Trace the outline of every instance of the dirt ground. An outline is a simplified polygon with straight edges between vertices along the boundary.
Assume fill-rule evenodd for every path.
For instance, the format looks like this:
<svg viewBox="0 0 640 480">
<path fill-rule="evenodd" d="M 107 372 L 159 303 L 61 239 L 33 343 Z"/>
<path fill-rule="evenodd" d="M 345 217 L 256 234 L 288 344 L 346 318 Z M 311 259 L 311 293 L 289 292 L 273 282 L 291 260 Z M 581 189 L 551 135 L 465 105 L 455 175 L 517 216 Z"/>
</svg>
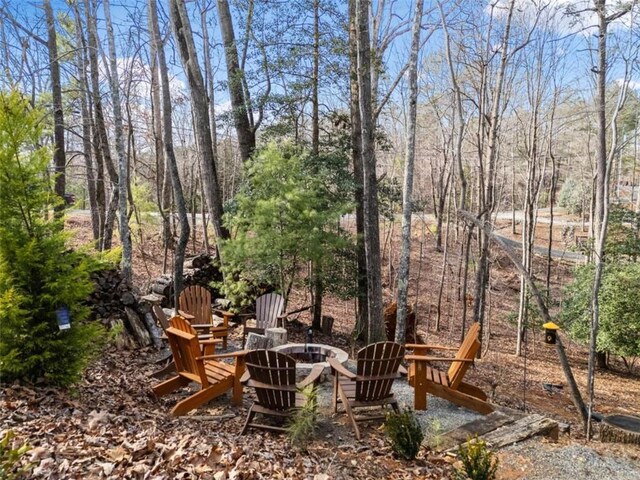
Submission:
<svg viewBox="0 0 640 480">
<path fill-rule="evenodd" d="M 42 478 L 67 477 L 63 472 L 90 472 L 78 467 L 86 456 L 77 453 L 78 443 L 99 442 L 89 448 L 94 458 L 101 458 L 99 468 L 93 465 L 96 477 L 120 475 L 151 478 L 168 464 L 174 478 L 210 477 L 224 469 L 226 475 L 215 478 L 260 478 L 254 474 L 265 461 L 273 466 L 271 478 L 308 478 L 327 473 L 332 478 L 447 478 L 451 471 L 450 461 L 424 451 L 416 464 L 393 458 L 381 431 L 369 427 L 364 444 L 354 442 L 344 418 L 321 425 L 321 433 L 307 454 L 292 454 L 278 437 L 258 433 L 241 440 L 237 436 L 244 416 L 225 402 L 213 402 L 192 415 L 205 421 L 167 418 L 171 400 L 153 399 L 149 392 L 150 352 L 142 355 L 110 352 L 91 369 L 83 383 L 72 392 L 45 391 L 37 388 L 17 387 L 3 391 L 5 407 L 0 424 L 40 438 L 44 460 L 56 438 L 71 442 L 67 458 L 63 453 L 46 463 L 60 472 L 52 477 L 46 467 L 39 472 Z M 468 374 L 470 381 L 485 390 L 496 404 L 545 415 L 570 425 L 570 435 L 562 440 L 570 445 L 583 443 L 579 417 L 572 403 L 554 348 L 542 344 L 541 326 L 532 326 L 526 338 L 524 356 L 515 357 L 515 327 L 511 319 L 517 307 L 519 279 L 508 259 L 495 246 L 492 258 L 490 301 L 482 357 Z M 409 301 L 415 302 L 419 332 L 426 342 L 457 346 L 460 342 L 463 301 L 458 299 L 459 244 L 454 231 L 449 232 L 446 265 L 443 273 L 444 252 L 436 252 L 432 226 L 419 220 L 414 227 Z M 638 367 L 630 373 L 614 357 L 611 370 L 597 372 L 595 409 L 602 413 L 622 413 L 640 415 L 640 384 Z M 150 281 L 162 272 L 163 254 L 157 228 L 147 225 L 134 242 L 135 284 L 144 293 Z M 353 355 L 360 346 L 350 339 L 355 325 L 355 302 L 326 298 L 323 313 L 335 318 L 333 337 L 315 333 L 315 342 L 335 344 Z M 392 300 L 395 268 L 399 255 L 399 224 L 382 224 L 383 254 L 383 288 L 386 302 Z M 561 334 L 579 387 L 584 393 L 586 382 L 587 350 Z M 562 298 L 563 285 L 571 278 L 572 265 L 553 261 L 551 293 L 557 305 Z M 76 245 L 90 241 L 89 218 L 71 215 L 67 224 L 76 234 Z M 303 340 L 310 321 L 306 311 L 298 315 L 291 325 L 290 341 Z M 621 447 L 597 444 L 601 452 L 638 459 L 640 452 L 636 447 Z M 310 304 L 307 292 L 298 289 L 292 296 L 289 310 Z M 546 259 L 536 256 L 535 271 L 538 282 L 545 277 Z M 30 424 L 25 410 L 37 408 L 41 418 L 37 424 Z M 548 393 L 542 383 L 565 384 L 562 390 Z M 547 238 L 549 225 L 540 225 L 536 237 Z M 554 248 L 561 248 L 561 227 L 556 227 Z M 195 245 L 190 244 L 190 253 L 202 251 L 200 234 Z M 442 285 L 443 293 L 438 330 L 438 295 Z M 221 412 L 230 418 L 221 423 L 213 418 Z M 511 229 L 506 221 L 500 221 L 501 234 Z M 534 460 L 517 455 L 525 466 Z M 79 425 L 89 425 L 86 431 L 78 432 Z M 512 453 L 501 454 L 505 459 L 514 458 Z M 274 452 L 266 459 L 262 451 Z M 467 298 L 469 319 L 471 298 Z M 144 446 L 141 439 L 150 438 Z M 469 275 L 473 279 L 473 263 Z M 510 474 L 503 478 L 519 478 Z"/>
<path fill-rule="evenodd" d="M 513 317 L 517 312 L 519 278 L 515 269 L 505 255 L 494 245 L 492 254 L 491 287 L 488 296 L 490 302 L 482 358 L 471 373 L 475 380 L 490 396 L 493 402 L 518 409 L 547 414 L 575 426 L 573 433 L 579 435 L 579 418 L 566 387 L 552 395 L 542 387 L 543 383 L 566 384 L 554 348 L 543 344 L 541 324 L 532 326 L 527 336 L 525 353 L 520 357 L 514 356 L 516 337 Z M 458 275 L 460 247 L 454 231 L 450 232 L 446 266 L 442 283 L 444 253 L 436 251 L 432 227 L 427 222 L 417 221 L 413 227 L 412 258 L 409 292 L 410 301 L 416 304 L 418 331 L 426 342 L 458 346 L 461 335 L 461 321 L 463 302 L 457 298 L 459 288 Z M 640 370 L 637 366 L 630 374 L 620 359 L 611 357 L 611 370 L 597 372 L 595 410 L 605 414 L 613 412 L 640 415 Z M 162 272 L 163 254 L 157 227 L 145 226 L 142 241 L 134 240 L 134 282 L 145 293 L 151 280 Z M 324 338 L 321 333 L 316 333 L 316 341 L 333 344 L 352 351 L 361 345 L 353 345 L 351 337 L 355 323 L 355 302 L 329 298 L 324 299 L 323 314 L 335 318 L 333 338 Z M 392 301 L 395 267 L 398 263 L 400 244 L 400 224 L 382 223 L 381 228 L 383 259 L 383 293 L 387 302 Z M 561 333 L 579 388 L 584 391 L 586 384 L 587 350 Z M 571 279 L 573 264 L 554 261 L 552 265 L 551 288 L 555 306 L 551 311 L 556 313 L 563 296 L 563 287 Z M 71 216 L 67 225 L 77 233 L 76 243 L 84 243 L 90 241 L 90 226 L 88 216 Z M 306 290 L 296 290 L 291 298 L 289 310 L 308 305 L 309 297 Z M 534 262 L 534 274 L 540 286 L 543 282 L 547 259 L 537 255 Z M 539 245 L 548 238 L 549 225 L 539 222 L 536 236 Z M 561 249 L 566 247 L 561 234 L 562 226 L 555 226 L 553 248 Z M 444 284 L 441 308 L 440 328 L 436 331 L 438 297 L 440 285 Z M 499 233 L 508 237 L 511 222 L 504 220 L 499 222 Z M 195 248 L 190 242 L 189 253 L 202 251 L 201 234 L 198 230 Z M 308 312 L 296 316 L 303 325 L 309 325 Z M 304 339 L 305 329 L 301 326 L 299 333 L 292 332 L 292 338 Z M 467 319 L 471 318 L 471 299 L 467 297 Z M 474 276 L 473 263 L 470 269 L 470 293 Z M 557 218 L 561 221 L 574 218 L 563 214 Z"/>
</svg>

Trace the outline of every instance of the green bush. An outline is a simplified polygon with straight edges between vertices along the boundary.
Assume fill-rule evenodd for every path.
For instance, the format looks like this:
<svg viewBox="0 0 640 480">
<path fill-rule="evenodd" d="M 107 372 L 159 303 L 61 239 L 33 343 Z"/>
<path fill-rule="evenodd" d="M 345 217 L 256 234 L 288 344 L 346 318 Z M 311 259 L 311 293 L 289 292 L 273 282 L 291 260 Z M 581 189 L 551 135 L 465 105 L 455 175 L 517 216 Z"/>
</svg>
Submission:
<svg viewBox="0 0 640 480">
<path fill-rule="evenodd" d="M 388 414 L 384 425 L 384 429 L 391 442 L 393 451 L 399 456 L 405 459 L 410 460 L 415 459 L 424 438 L 422 429 L 412 410 L 407 409 L 399 413 L 393 412 Z"/>
<path fill-rule="evenodd" d="M 605 265 L 600 294 L 600 326 L 596 345 L 598 352 L 608 352 L 625 357 L 640 356 L 640 298 L 640 264 L 616 264 Z M 576 269 L 573 282 L 566 287 L 564 304 L 559 319 L 572 338 L 586 344 L 589 340 L 591 324 L 591 307 L 594 269 L 593 265 L 585 265 Z"/>
<path fill-rule="evenodd" d="M 21 465 L 21 461 L 24 455 L 28 453 L 32 448 L 26 443 L 16 447 L 13 440 L 16 435 L 9 429 L 0 440 L 0 480 L 12 480 L 20 478 L 30 470 L 31 465 Z"/>
<path fill-rule="evenodd" d="M 583 183 L 579 182 L 572 178 L 567 178 L 563 184 L 558 195 L 558 204 L 560 207 L 567 208 L 570 213 L 575 214 L 582 214 L 583 201 L 587 194 L 586 189 Z"/>
<path fill-rule="evenodd" d="M 498 465 L 498 461 L 493 452 L 489 450 L 485 442 L 476 437 L 459 446 L 457 453 L 458 457 L 462 463 L 462 467 L 457 469 L 454 474 L 454 480 L 494 480 L 496 476 Z"/>
<path fill-rule="evenodd" d="M 46 173 L 51 153 L 49 149 L 40 147 L 42 113 L 32 109 L 18 92 L 0 93 L 0 176 L 2 183 L 0 190 L 0 378 L 4 383 L 19 380 L 42 380 L 53 385 L 66 385 L 78 380 L 83 369 L 100 346 L 104 331 L 99 324 L 85 322 L 90 310 L 83 303 L 94 287 L 89 275 L 97 264 L 86 254 L 71 250 L 67 246 L 68 235 L 63 230 L 63 219 L 52 216 L 50 209 L 60 201 L 51 191 L 51 177 Z M 58 328 L 56 310 L 65 306 L 70 310 L 71 328 L 63 331 Z"/>
<path fill-rule="evenodd" d="M 224 276 L 221 292 L 238 307 L 250 304 L 251 288 L 255 285 L 274 285 L 286 299 L 294 283 L 300 282 L 304 265 L 308 262 L 322 265 L 322 271 L 331 272 L 332 278 L 327 284 L 327 291 L 336 290 L 340 272 L 353 273 L 353 269 L 342 269 L 332 266 L 333 262 L 344 265 L 342 252 L 349 251 L 352 240 L 339 226 L 340 217 L 351 210 L 348 192 L 333 192 L 334 179 L 328 172 L 329 166 L 338 164 L 338 159 L 332 156 L 316 157 L 317 162 L 313 163 L 311 157 L 295 145 L 271 143 L 260 151 L 247 163 L 243 185 L 225 214 L 225 224 L 232 233 L 232 238 L 221 244 Z M 353 285 L 353 276 L 347 281 Z M 329 165 L 321 168 L 318 164 Z"/>
<path fill-rule="evenodd" d="M 640 214 L 616 204 L 610 206 L 608 231 L 605 243 L 606 260 L 612 262 L 627 261 L 637 262 L 640 257 Z"/>
</svg>

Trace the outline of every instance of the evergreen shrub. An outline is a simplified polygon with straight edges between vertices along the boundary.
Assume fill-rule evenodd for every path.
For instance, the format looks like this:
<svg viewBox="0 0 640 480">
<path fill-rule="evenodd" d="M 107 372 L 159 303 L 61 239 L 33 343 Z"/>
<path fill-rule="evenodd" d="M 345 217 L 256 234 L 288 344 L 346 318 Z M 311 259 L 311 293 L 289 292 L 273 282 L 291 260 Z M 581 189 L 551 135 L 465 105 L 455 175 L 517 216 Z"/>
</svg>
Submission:
<svg viewBox="0 0 640 480">
<path fill-rule="evenodd" d="M 52 151 L 40 146 L 43 113 L 31 108 L 18 92 L 0 93 L 0 236 L 0 382 L 11 382 L 16 380 L 41 381 L 54 385 L 66 385 L 78 380 L 85 366 L 100 347 L 104 336 L 100 324 L 86 322 L 90 309 L 83 303 L 94 287 L 89 275 L 96 264 L 89 255 L 69 249 L 67 245 L 68 234 L 63 231 L 63 218 L 53 216 L 51 209 L 61 201 L 51 190 L 52 179 L 47 170 Z M 65 330 L 59 330 L 56 311 L 65 307 L 70 311 L 71 327 Z"/>
<path fill-rule="evenodd" d="M 475 437 L 469 440 L 458 447 L 457 455 L 462 463 L 462 467 L 456 470 L 454 476 L 455 480 L 495 480 L 498 467 L 498 461 L 494 454 L 487 446 L 486 442 Z"/>
<path fill-rule="evenodd" d="M 388 414 L 384 425 L 384 429 L 391 442 L 393 451 L 399 456 L 407 460 L 413 460 L 418 453 L 424 437 L 421 427 L 412 410 L 407 409 L 399 413 L 392 412 Z"/>
</svg>

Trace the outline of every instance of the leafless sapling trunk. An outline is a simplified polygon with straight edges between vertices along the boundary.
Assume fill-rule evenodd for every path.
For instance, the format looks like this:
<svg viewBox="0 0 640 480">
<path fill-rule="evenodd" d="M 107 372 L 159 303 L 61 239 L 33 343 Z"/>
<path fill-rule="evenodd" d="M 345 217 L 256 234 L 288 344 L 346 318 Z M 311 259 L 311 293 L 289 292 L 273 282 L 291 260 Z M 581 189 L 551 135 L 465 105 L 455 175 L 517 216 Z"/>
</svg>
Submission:
<svg viewBox="0 0 640 480">
<path fill-rule="evenodd" d="M 109 77 L 111 88 L 115 129 L 115 139 L 118 161 L 119 195 L 118 199 L 120 238 L 122 249 L 122 256 L 121 267 L 124 280 L 128 282 L 132 281 L 132 244 L 129 227 L 128 216 L 129 160 L 124 150 L 123 127 L 123 120 L 120 99 L 120 92 L 117 56 L 111 19 L 109 0 L 103 0 L 109 50 L 110 68 L 111 69 Z"/>
<path fill-rule="evenodd" d="M 162 117 L 164 153 L 166 157 L 171 179 L 178 217 L 180 230 L 178 242 L 176 246 L 174 260 L 174 304 L 178 306 L 178 298 L 182 289 L 184 257 L 189 238 L 190 230 L 186 205 L 173 143 L 172 108 L 168 72 L 163 44 L 161 40 L 158 20 L 156 0 L 149 0 L 149 19 L 152 41 L 156 53 L 162 91 Z"/>
<path fill-rule="evenodd" d="M 198 60 L 190 22 L 185 5 L 183 0 L 170 0 L 170 17 L 183 66 L 187 74 L 193 112 L 195 132 L 200 153 L 200 161 L 203 177 L 203 183 L 213 226 L 218 239 L 226 239 L 230 235 L 222 223 L 222 201 L 218 181 L 213 150 L 206 91 Z"/>
<path fill-rule="evenodd" d="M 406 146 L 403 191 L 402 246 L 397 285 L 397 311 L 395 337 L 396 343 L 405 344 L 408 288 L 410 268 L 411 231 L 414 165 L 415 155 L 416 127 L 418 92 L 418 57 L 420 46 L 420 34 L 424 2 L 423 0 L 417 0 L 413 20 L 411 50 L 409 62 L 409 106 L 407 116 Z"/>
</svg>

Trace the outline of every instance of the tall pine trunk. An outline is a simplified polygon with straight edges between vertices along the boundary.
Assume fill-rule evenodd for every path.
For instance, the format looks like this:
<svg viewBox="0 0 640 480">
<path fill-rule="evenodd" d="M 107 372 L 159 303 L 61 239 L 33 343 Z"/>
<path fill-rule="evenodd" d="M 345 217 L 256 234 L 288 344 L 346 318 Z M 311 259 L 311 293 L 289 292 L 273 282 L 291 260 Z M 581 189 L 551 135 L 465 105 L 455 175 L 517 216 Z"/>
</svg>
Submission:
<svg viewBox="0 0 640 480">
<path fill-rule="evenodd" d="M 237 133 L 240 152 L 243 162 L 249 159 L 255 147 L 255 132 L 250 122 L 247 106 L 250 102 L 250 98 L 245 98 L 245 92 L 243 86 L 244 71 L 239 67 L 238 52 L 228 0 L 217 0 L 218 15 L 220 30 L 224 46 L 227 69 L 229 91 L 235 128 Z"/>
<path fill-rule="evenodd" d="M 57 39 L 54 18 L 50 0 L 44 0 L 43 4 L 45 12 L 47 27 L 47 44 L 49 59 L 49 67 L 51 79 L 53 116 L 54 120 L 54 147 L 53 157 L 55 173 L 54 188 L 55 193 L 59 196 L 61 201 L 55 207 L 56 215 L 61 215 L 64 209 L 65 204 L 64 200 L 66 183 L 66 161 L 65 148 L 64 119 L 62 101 L 62 93 L 57 45 Z"/>
<path fill-rule="evenodd" d="M 357 273 L 357 303 L 356 336 L 361 339 L 368 339 L 368 285 L 365 247 L 364 242 L 364 214 L 363 185 L 364 181 L 362 151 L 362 133 L 359 103 L 358 68 L 358 49 L 356 0 L 349 0 L 349 44 L 350 66 L 350 108 L 351 130 L 351 153 L 354 173 L 355 193 L 356 229 Z"/>
<path fill-rule="evenodd" d="M 377 189 L 375 144 L 375 126 L 373 112 L 372 81 L 371 76 L 371 55 L 369 27 L 369 20 L 370 0 L 356 0 L 358 60 L 358 72 L 359 104 L 362 135 L 363 181 L 364 227 L 364 235 L 368 281 L 368 342 L 371 343 L 384 340 L 385 336 L 382 295 L 379 220 Z"/>
</svg>

